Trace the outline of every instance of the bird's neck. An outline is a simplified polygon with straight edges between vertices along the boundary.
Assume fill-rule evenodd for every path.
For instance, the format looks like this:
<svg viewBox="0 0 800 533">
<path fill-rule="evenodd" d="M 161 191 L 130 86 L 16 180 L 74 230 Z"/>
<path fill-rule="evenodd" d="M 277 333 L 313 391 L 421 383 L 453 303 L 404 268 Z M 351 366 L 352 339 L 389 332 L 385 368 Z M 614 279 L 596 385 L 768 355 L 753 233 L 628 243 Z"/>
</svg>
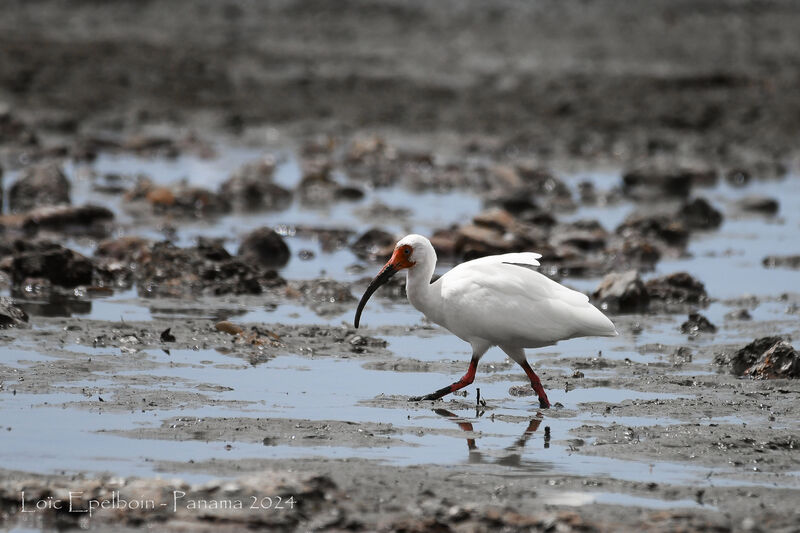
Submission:
<svg viewBox="0 0 800 533">
<path fill-rule="evenodd" d="M 408 270 L 406 286 L 406 290 L 409 301 L 414 307 L 423 313 L 430 319 L 437 323 L 439 298 L 437 298 L 437 293 L 438 287 L 431 284 L 431 280 L 435 266 L 434 264 L 418 264 L 417 266 Z"/>
</svg>

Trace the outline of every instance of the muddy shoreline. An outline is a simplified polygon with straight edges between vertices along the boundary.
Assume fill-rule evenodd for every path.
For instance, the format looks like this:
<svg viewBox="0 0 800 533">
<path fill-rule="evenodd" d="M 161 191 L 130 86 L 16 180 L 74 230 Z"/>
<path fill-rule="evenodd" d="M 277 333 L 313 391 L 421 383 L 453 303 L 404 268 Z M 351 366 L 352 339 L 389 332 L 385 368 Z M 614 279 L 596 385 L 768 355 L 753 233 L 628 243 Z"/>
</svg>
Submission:
<svg viewBox="0 0 800 533">
<path fill-rule="evenodd" d="M 0 20 L 0 404 L 0 525 L 38 530 L 169 530 L 540 531 L 797 531 L 800 490 L 799 348 L 800 106 L 800 7 L 792 2 L 512 2 L 297 2 L 44 2 L 9 1 Z M 355 303 L 399 236 L 413 231 L 431 236 L 443 271 L 463 260 L 523 249 L 542 253 L 542 272 L 591 296 L 613 318 L 620 338 L 572 340 L 528 353 L 555 407 L 541 411 L 521 370 L 494 350 L 482 359 L 474 385 L 444 401 L 409 403 L 407 398 L 449 384 L 466 370 L 468 346 L 423 319 L 407 302 L 400 276 L 372 298 L 360 329 L 352 328 Z M 80 505 L 114 498 L 158 502 L 154 509 L 100 509 L 91 516 L 52 508 L 21 512 L 80 491 Z M 295 497 L 297 507 L 271 507 Z M 239 500 L 243 508 L 214 506 Z"/>
</svg>

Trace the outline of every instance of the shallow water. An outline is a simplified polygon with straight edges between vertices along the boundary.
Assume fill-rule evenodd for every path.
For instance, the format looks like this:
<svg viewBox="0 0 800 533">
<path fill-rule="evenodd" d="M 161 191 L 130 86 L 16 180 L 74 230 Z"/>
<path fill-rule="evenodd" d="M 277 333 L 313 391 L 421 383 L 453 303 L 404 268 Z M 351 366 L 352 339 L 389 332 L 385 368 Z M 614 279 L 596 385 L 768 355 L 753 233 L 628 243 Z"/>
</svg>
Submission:
<svg viewBox="0 0 800 533">
<path fill-rule="evenodd" d="M 666 462 L 612 459 L 583 454 L 570 447 L 571 431 L 579 426 L 614 421 L 623 425 L 642 426 L 674 424 L 674 419 L 654 417 L 606 417 L 579 411 L 582 403 L 686 398 L 691 396 L 605 387 L 548 390 L 551 403 L 561 403 L 572 416 L 538 411 L 536 398 L 509 396 L 509 386 L 526 384 L 524 375 L 495 348 L 482 360 L 479 376 L 502 376 L 506 379 L 477 380 L 465 401 L 472 402 L 476 386 L 491 408 L 485 411 L 455 407 L 450 415 L 435 412 L 430 403 L 380 407 L 382 398 L 427 393 L 457 379 L 461 371 L 396 372 L 369 368 L 369 359 L 282 355 L 256 366 L 210 349 L 138 352 L 157 365 L 155 369 L 90 374 L 85 381 L 64 383 L 64 388 L 87 387 L 94 396 L 115 394 L 114 374 L 156 376 L 176 390 L 194 391 L 199 384 L 212 384 L 231 389 L 206 393 L 215 400 L 241 403 L 240 408 L 226 405 L 125 412 L 107 411 L 83 394 L 66 391 L 41 394 L 12 394 L 7 386 L 0 394 L 4 435 L 0 464 L 14 469 L 44 473 L 109 471 L 121 475 L 152 476 L 159 461 L 260 458 L 359 457 L 396 465 L 487 465 L 493 475 L 577 475 L 696 486 L 746 486 L 757 482 L 738 480 L 736 468 L 711 468 Z M 761 259 L 769 253 L 800 253 L 800 176 L 791 176 L 782 181 L 760 182 L 742 190 L 723 185 L 698 191 L 728 214 L 732 201 L 753 190 L 781 199 L 781 212 L 774 218 L 755 216 L 727 217 L 720 230 L 692 237 L 688 257 L 661 261 L 652 276 L 685 270 L 704 282 L 714 302 L 703 311 L 721 330 L 687 342 L 699 348 L 723 337 L 726 342 L 748 342 L 752 339 L 727 323 L 723 315 L 739 307 L 719 301 L 749 295 L 770 299 L 800 287 L 800 271 L 762 268 Z M 241 236 L 255 227 L 306 225 L 364 230 L 372 224 L 356 211 L 377 201 L 411 210 L 406 221 L 381 221 L 379 225 L 391 231 L 429 233 L 436 229 L 467 220 L 482 209 L 482 200 L 469 192 L 419 193 L 397 188 L 366 190 L 365 199 L 312 208 L 295 202 L 285 211 L 226 215 L 210 221 L 189 221 L 179 224 L 176 243 L 187 246 L 199 236 L 223 237 L 233 253 Z M 229 450 L 224 441 L 140 440 L 107 432 L 160 425 L 172 417 L 253 417 L 391 423 L 401 444 L 384 447 L 296 446 L 235 442 Z M 202 317 L 213 321 L 231 317 L 240 323 L 350 325 L 353 309 L 322 317 L 297 302 L 247 306 L 229 304 L 186 306 L 138 299 L 135 288 L 71 305 L 41 304 L 40 315 L 129 322 Z M 648 344 L 685 345 L 688 339 L 678 330 L 685 314 L 664 317 L 638 334 L 615 338 L 577 339 L 538 351 L 542 371 L 560 373 L 569 370 L 560 359 L 601 357 L 616 362 L 651 363 L 665 360 L 673 350 L 658 354 L 640 348 Z M 211 161 L 187 155 L 171 160 L 139 158 L 126 155 L 101 155 L 90 167 L 97 173 L 148 174 L 164 185 L 184 180 L 214 189 L 236 168 L 265 154 L 259 149 L 223 147 Z M 307 279 L 323 275 L 350 282 L 371 275 L 378 265 L 364 264 L 345 248 L 327 254 L 315 240 L 291 235 L 286 236 L 294 256 L 280 274 L 289 279 Z M 468 364 L 469 345 L 448 334 L 384 336 L 397 359 Z M 158 221 L 140 224 L 125 213 L 120 200 L 94 192 L 81 167 L 66 167 L 75 185 L 74 203 L 109 203 L 127 232 L 158 238 Z M 420 314 L 404 301 L 390 301 L 376 296 L 363 320 L 366 326 L 415 326 L 424 322 Z M 663 501 L 608 492 L 565 494 L 556 504 L 581 505 L 593 502 L 654 508 L 700 506 L 692 500 Z M 598 218 L 612 231 L 634 207 L 623 202 L 608 206 L 583 207 L 563 219 Z M 21 369 L 59 357 L 15 347 L 0 348 L 1 364 Z M 280 151 L 276 181 L 286 186 L 295 186 L 300 177 L 297 159 L 290 151 Z M 786 318 L 785 304 L 767 300 L 750 309 L 755 323 Z M 602 192 L 618 184 L 618 174 L 607 172 L 569 177 L 567 182 L 589 178 Z M 691 376 L 714 374 L 708 361 L 675 374 Z M 580 290 L 591 291 L 600 279 L 565 281 Z M 76 345 L 65 348 L 79 355 L 110 353 Z M 741 423 L 741 417 L 705 418 L 702 423 Z M 304 262 L 296 255 L 300 249 L 311 250 L 315 258 Z M 612 369 L 584 371 L 588 378 L 616 372 Z M 206 480 L 209 475 L 184 473 L 187 480 Z M 83 242 L 74 246 L 90 254 L 94 243 Z M 459 423 L 472 424 L 472 431 L 461 436 Z M 354 263 L 366 267 L 362 274 L 348 270 Z M 512 424 L 503 415 L 525 420 Z M 448 401 L 435 407 L 451 409 Z M 6 186 L 17 176 L 9 173 Z M 62 406 L 73 401 L 84 406 Z"/>
</svg>

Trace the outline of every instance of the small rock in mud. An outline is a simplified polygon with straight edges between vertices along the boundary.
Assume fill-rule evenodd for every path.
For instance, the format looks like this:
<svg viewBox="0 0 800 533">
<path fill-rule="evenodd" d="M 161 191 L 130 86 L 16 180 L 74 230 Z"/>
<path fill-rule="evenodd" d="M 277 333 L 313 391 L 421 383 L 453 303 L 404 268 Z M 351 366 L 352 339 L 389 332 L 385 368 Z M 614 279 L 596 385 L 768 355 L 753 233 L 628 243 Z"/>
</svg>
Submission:
<svg viewBox="0 0 800 533">
<path fill-rule="evenodd" d="M 757 379 L 788 378 L 800 378 L 800 354 L 787 342 L 782 337 L 774 336 L 758 338 L 731 356 L 724 354 L 718 354 L 715 358 L 715 363 L 723 365 L 730 365 L 733 374 L 741 376 L 750 376 Z"/>
<path fill-rule="evenodd" d="M 246 164 L 235 172 L 229 179 L 221 184 L 219 194 L 237 209 L 252 210 L 258 209 L 279 210 L 288 207 L 292 200 L 292 192 L 272 182 L 272 177 L 275 167 L 275 160 L 271 158 L 264 158 L 258 161 Z"/>
<path fill-rule="evenodd" d="M 639 169 L 626 172 L 622 177 L 622 190 L 625 195 L 637 199 L 655 200 L 664 196 L 687 197 L 691 189 L 696 171 L 688 170 L 663 171 L 654 169 Z"/>
<path fill-rule="evenodd" d="M 0 329 L 14 327 L 22 327 L 27 326 L 29 318 L 26 312 L 12 300 L 6 297 L 0 297 Z"/>
<path fill-rule="evenodd" d="M 727 313 L 723 316 L 727 320 L 751 320 L 752 318 L 750 312 L 746 309 L 739 309 Z"/>
<path fill-rule="evenodd" d="M 687 320 L 680 327 L 682 333 L 691 335 L 699 333 L 714 333 L 717 331 L 717 327 L 710 322 L 707 318 L 699 313 L 690 313 Z"/>
<path fill-rule="evenodd" d="M 687 347 L 680 346 L 670 356 L 671 361 L 675 365 L 680 365 L 692 362 L 693 358 L 692 351 Z"/>
<path fill-rule="evenodd" d="M 656 239 L 671 247 L 685 248 L 690 233 L 684 223 L 676 218 L 672 213 L 649 212 L 636 212 L 628 216 L 621 225 L 616 228 L 616 233 L 627 239 L 634 239 L 645 240 Z"/>
<path fill-rule="evenodd" d="M 657 278 L 652 279 L 644 283 L 651 300 L 659 300 L 666 303 L 676 303 L 703 304 L 708 302 L 708 296 L 705 290 L 703 283 L 697 280 L 687 273 L 683 272 L 679 272 Z"/>
<path fill-rule="evenodd" d="M 766 257 L 762 261 L 763 265 L 768 268 L 781 268 L 800 269 L 800 255 L 771 255 Z"/>
<path fill-rule="evenodd" d="M 723 218 L 721 212 L 716 209 L 704 198 L 696 198 L 682 205 L 678 212 L 678 217 L 688 228 L 701 230 L 714 229 L 720 226 Z"/>
<path fill-rule="evenodd" d="M 91 284 L 93 279 L 93 265 L 89 259 L 74 251 L 55 243 L 44 241 L 29 243 L 18 241 L 15 244 L 17 250 L 14 254 L 11 263 L 11 275 L 13 285 L 18 286 L 24 284 L 27 278 L 40 278 L 48 281 L 54 285 L 65 287 L 72 287 Z"/>
<path fill-rule="evenodd" d="M 388 232 L 378 228 L 371 228 L 357 238 L 350 246 L 351 249 L 359 258 L 373 260 L 387 256 L 391 253 L 391 249 L 396 244 L 396 239 L 394 235 Z"/>
<path fill-rule="evenodd" d="M 531 387 L 526 385 L 517 385 L 510 387 L 508 391 L 509 395 L 517 397 L 522 397 L 533 396 L 535 393 Z"/>
<path fill-rule="evenodd" d="M 617 312 L 638 312 L 646 310 L 649 306 L 650 298 L 649 294 L 637 271 L 633 270 L 623 273 L 610 273 L 606 275 L 592 295 L 595 300 L 599 302 L 602 307 Z"/>
<path fill-rule="evenodd" d="M 70 184 L 58 164 L 51 162 L 26 167 L 22 172 L 21 176 L 11 187 L 9 191 L 9 207 L 12 212 L 25 212 L 38 206 L 47 205 L 70 204 Z"/>
<path fill-rule="evenodd" d="M 115 218 L 113 212 L 103 206 L 89 205 L 77 207 L 66 205 L 44 206 L 33 209 L 25 214 L 25 218 L 21 227 L 28 233 L 35 233 L 40 230 L 58 231 L 64 233 L 102 235 L 108 235 L 109 229 L 106 224 Z"/>
<path fill-rule="evenodd" d="M 253 260 L 259 265 L 263 267 L 274 268 L 284 266 L 289 261 L 291 254 L 288 246 L 282 237 L 272 229 L 267 227 L 262 227 L 251 232 L 244 237 L 237 253 L 238 256 L 245 260 Z"/>
<path fill-rule="evenodd" d="M 743 211 L 759 213 L 767 215 L 775 215 L 779 210 L 779 204 L 778 200 L 766 196 L 750 195 L 737 201 L 736 206 Z"/>
<path fill-rule="evenodd" d="M 500 230 L 473 224 L 460 227 L 457 231 L 455 248 L 456 254 L 461 256 L 464 260 L 468 260 L 489 255 L 507 253 L 520 250 L 513 236 Z"/>
<path fill-rule="evenodd" d="M 284 285 L 285 281 L 273 271 L 263 269 L 253 262 L 239 258 L 227 258 L 227 252 L 201 242 L 197 247 L 179 248 L 167 242 L 153 244 L 149 254 L 144 257 L 135 272 L 139 295 L 149 296 L 183 297 L 204 294 L 260 294 L 264 288 Z"/>
<path fill-rule="evenodd" d="M 184 183 L 171 187 L 156 185 L 149 178 L 140 177 L 135 187 L 124 196 L 127 201 L 139 201 L 144 200 L 152 206 L 152 210 L 158 214 L 167 214 L 185 217 L 202 217 L 224 213 L 230 211 L 230 206 L 225 198 L 209 190 Z"/>
<path fill-rule="evenodd" d="M 242 327 L 235 324 L 229 321 L 220 321 L 215 324 L 215 328 L 220 331 L 232 335 L 238 335 L 244 332 Z"/>
</svg>

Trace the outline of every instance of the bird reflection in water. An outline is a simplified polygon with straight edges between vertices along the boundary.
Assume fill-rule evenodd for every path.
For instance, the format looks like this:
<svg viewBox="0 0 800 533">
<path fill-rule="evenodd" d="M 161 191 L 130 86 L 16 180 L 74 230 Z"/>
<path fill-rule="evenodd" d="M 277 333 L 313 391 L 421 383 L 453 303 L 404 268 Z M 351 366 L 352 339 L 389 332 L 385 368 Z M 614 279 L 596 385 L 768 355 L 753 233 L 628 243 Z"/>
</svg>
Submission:
<svg viewBox="0 0 800 533">
<path fill-rule="evenodd" d="M 513 444 L 505 448 L 505 453 L 496 460 L 491 462 L 507 466 L 521 466 L 522 451 L 528 441 L 534 433 L 538 430 L 543 418 L 541 413 L 537 412 L 536 416 L 530 420 L 526 428 L 520 437 L 515 440 Z M 466 432 L 474 432 L 474 428 L 473 423 L 465 419 L 446 409 L 439 408 L 433 410 L 436 414 L 452 420 L 458 425 L 460 429 Z M 469 463 L 483 463 L 487 462 L 482 452 L 478 449 L 475 438 L 466 438 L 469 451 Z M 550 437 L 550 429 L 547 425 L 544 429 L 544 447 L 549 449 Z M 479 418 L 485 413 L 476 406 L 476 418 Z"/>
</svg>

